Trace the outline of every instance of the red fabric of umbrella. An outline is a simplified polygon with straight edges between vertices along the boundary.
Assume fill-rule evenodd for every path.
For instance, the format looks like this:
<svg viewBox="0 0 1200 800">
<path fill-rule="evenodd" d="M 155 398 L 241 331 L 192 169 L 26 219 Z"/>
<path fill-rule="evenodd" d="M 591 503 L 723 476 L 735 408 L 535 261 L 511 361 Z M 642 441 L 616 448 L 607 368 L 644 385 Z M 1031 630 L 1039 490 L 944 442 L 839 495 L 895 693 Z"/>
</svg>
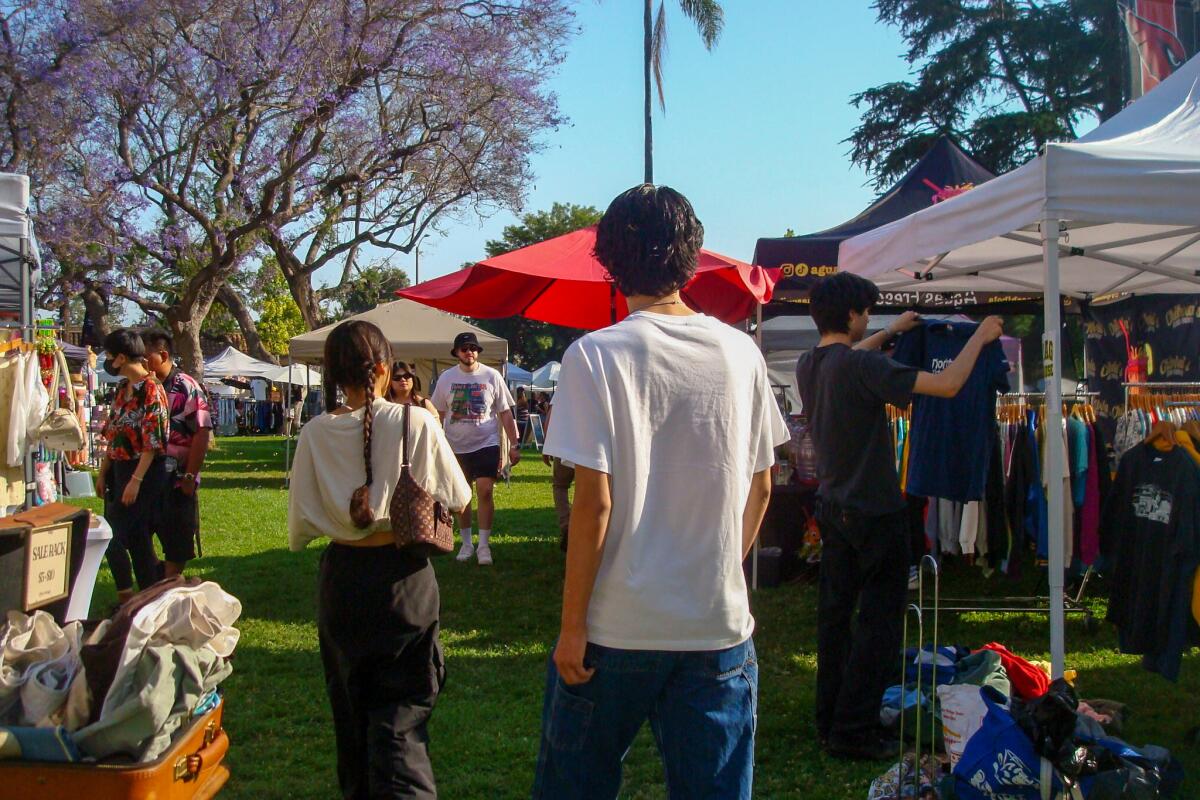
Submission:
<svg viewBox="0 0 1200 800">
<path fill-rule="evenodd" d="M 609 280 L 606 271 L 593 255 L 597 228 L 592 226 L 480 262 L 469 268 L 398 291 L 398 295 L 442 310 L 477 318 L 497 318 L 519 316 L 564 326 L 595 330 L 627 316 L 626 301 Z M 731 323 L 741 322 L 753 313 L 756 304 L 769 302 L 776 278 L 768 270 L 702 249 L 695 277 L 685 286 L 682 295 L 689 307 Z"/>
</svg>

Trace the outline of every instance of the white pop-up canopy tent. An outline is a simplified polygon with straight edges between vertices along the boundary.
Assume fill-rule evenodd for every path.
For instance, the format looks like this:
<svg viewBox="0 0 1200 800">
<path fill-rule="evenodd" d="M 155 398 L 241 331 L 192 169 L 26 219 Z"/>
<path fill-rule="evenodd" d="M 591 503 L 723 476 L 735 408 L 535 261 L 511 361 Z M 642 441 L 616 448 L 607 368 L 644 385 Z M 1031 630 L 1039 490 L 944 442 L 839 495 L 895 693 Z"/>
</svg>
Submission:
<svg viewBox="0 0 1200 800">
<path fill-rule="evenodd" d="M 875 279 L 884 290 L 918 286 L 947 291 L 1042 291 L 1046 295 L 1044 352 L 1048 375 L 1046 404 L 1049 429 L 1061 424 L 1061 336 L 1060 293 L 1084 300 L 1113 292 L 1191 293 L 1200 291 L 1200 226 L 1200 58 L 1193 58 L 1156 88 L 1076 142 L 1047 144 L 1041 155 L 1024 166 L 961 195 L 844 242 L 840 247 L 839 268 Z M 1065 650 L 1064 607 L 1063 487 L 1059 481 L 1048 482 L 1052 669 L 1056 678 L 1062 674 Z M 1061 437 L 1047 437 L 1048 475 L 1063 474 L 1064 455 Z"/>
<path fill-rule="evenodd" d="M 533 371 L 531 381 L 533 390 L 552 390 L 556 388 L 561 368 L 561 364 L 557 361 L 550 361 Z"/>
<path fill-rule="evenodd" d="M 273 380 L 268 376 L 281 368 L 277 365 L 251 357 L 230 346 L 226 348 L 217 355 L 205 361 L 203 374 L 205 379 L 229 377 L 258 378 Z"/>
</svg>

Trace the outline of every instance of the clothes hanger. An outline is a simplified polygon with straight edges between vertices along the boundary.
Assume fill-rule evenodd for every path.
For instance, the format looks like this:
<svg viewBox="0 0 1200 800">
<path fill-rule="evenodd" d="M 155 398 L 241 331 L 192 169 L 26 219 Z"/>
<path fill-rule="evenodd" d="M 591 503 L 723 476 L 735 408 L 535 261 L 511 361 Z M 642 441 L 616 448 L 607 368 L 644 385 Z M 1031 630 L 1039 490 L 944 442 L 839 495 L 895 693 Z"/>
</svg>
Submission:
<svg viewBox="0 0 1200 800">
<path fill-rule="evenodd" d="M 1152 426 L 1149 433 L 1144 441 L 1148 444 L 1163 452 L 1167 452 L 1173 449 L 1176 445 L 1176 441 L 1175 437 L 1176 429 L 1175 425 L 1171 422 L 1167 420 L 1160 420 Z"/>
</svg>

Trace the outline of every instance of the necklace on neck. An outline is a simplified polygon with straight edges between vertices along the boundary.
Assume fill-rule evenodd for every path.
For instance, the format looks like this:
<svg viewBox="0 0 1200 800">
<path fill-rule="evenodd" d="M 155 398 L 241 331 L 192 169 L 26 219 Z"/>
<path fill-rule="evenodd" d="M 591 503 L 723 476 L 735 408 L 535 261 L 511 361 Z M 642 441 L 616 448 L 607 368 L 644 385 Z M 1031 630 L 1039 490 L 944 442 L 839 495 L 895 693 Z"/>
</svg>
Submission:
<svg viewBox="0 0 1200 800">
<path fill-rule="evenodd" d="M 646 305 L 638 309 L 638 311 L 658 306 L 677 305 L 683 304 L 681 300 L 678 299 L 674 300 L 657 302 Z"/>
</svg>

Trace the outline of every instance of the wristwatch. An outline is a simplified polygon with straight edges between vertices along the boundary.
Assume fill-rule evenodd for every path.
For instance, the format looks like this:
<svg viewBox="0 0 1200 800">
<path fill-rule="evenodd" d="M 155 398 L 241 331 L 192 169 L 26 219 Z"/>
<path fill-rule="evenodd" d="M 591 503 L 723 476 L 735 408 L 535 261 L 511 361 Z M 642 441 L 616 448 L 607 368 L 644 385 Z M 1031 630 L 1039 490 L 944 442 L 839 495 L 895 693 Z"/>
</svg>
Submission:
<svg viewBox="0 0 1200 800">
<path fill-rule="evenodd" d="M 197 482 L 197 476 L 193 473 L 189 472 L 183 474 L 180 476 L 182 480 L 191 482 L 194 486 Z"/>
</svg>

